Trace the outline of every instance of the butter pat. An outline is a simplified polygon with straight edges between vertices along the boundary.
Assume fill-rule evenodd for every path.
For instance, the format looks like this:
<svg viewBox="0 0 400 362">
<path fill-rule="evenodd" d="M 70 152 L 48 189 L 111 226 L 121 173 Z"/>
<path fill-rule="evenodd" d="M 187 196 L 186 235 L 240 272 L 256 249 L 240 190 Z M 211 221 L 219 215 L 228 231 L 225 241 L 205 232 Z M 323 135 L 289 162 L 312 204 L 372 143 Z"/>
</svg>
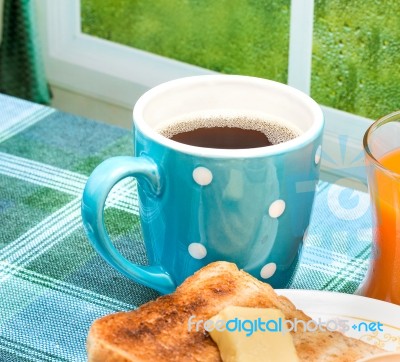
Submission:
<svg viewBox="0 0 400 362">
<path fill-rule="evenodd" d="M 278 362 L 282 361 L 289 362 L 299 362 L 291 334 L 284 330 L 284 324 L 285 318 L 282 312 L 278 309 L 266 308 L 254 308 L 230 306 L 221 311 L 221 312 L 206 322 L 205 329 L 208 330 L 213 340 L 218 346 L 223 362 Z"/>
</svg>

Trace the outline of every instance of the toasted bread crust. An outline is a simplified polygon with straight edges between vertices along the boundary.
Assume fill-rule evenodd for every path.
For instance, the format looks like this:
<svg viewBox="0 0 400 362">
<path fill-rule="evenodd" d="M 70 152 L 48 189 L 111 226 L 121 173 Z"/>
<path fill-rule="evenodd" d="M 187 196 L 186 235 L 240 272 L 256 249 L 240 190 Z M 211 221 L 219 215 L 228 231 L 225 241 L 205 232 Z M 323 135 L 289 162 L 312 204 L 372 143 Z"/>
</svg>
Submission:
<svg viewBox="0 0 400 362">
<path fill-rule="evenodd" d="M 207 320 L 229 305 L 253 307 L 270 307 L 280 309 L 287 319 L 300 319 L 306 321 L 311 320 L 308 316 L 294 306 L 287 298 L 277 295 L 271 286 L 256 279 L 245 272 L 238 270 L 235 264 L 224 262 L 216 262 L 208 265 L 190 277 L 172 294 L 160 297 L 155 301 L 147 303 L 134 311 L 117 313 L 103 317 L 94 322 L 90 329 L 87 341 L 88 362 L 100 362 L 174 361 L 221 361 L 218 348 L 203 328 L 194 324 L 189 332 L 188 321 L 191 316 L 195 316 L 193 323 Z M 346 337 L 337 332 L 309 332 L 299 331 L 292 334 L 297 353 L 301 361 L 348 362 L 381 352 L 381 350 L 357 340 Z"/>
</svg>

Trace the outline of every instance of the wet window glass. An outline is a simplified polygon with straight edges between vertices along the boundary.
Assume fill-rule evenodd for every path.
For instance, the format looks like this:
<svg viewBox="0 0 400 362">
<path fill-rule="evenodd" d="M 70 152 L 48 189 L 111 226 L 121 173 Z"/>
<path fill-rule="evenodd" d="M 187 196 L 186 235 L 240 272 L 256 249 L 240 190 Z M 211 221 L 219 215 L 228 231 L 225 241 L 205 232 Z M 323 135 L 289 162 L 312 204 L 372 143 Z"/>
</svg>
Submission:
<svg viewBox="0 0 400 362">
<path fill-rule="evenodd" d="M 224 73 L 249 75 L 267 78 L 283 82 L 287 82 L 290 9 L 290 0 L 175 0 L 81 0 L 82 31 L 85 33 L 202 67 Z"/>
<path fill-rule="evenodd" d="M 320 103 L 338 109 L 375 119 L 400 108 L 400 2 L 396 0 L 381 1 L 371 0 L 357 1 L 341 0 L 316 0 L 314 11 L 314 29 L 312 71 L 311 96 Z"/>
</svg>

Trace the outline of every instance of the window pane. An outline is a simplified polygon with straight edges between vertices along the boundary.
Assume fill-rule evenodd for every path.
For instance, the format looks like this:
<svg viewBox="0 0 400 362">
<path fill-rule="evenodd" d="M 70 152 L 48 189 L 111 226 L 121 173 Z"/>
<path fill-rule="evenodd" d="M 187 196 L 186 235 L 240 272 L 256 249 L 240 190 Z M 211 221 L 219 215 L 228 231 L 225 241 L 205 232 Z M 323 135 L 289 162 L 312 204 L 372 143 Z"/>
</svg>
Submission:
<svg viewBox="0 0 400 362">
<path fill-rule="evenodd" d="M 315 0 L 315 13 L 311 96 L 322 104 L 375 119 L 385 114 L 400 108 L 400 2 L 396 0 L 381 1 L 373 0 L 356 1 L 332 0 Z"/>
<path fill-rule="evenodd" d="M 81 0 L 82 31 L 85 33 L 199 66 L 224 73 L 252 75 L 287 82 L 289 34 L 290 0 L 149 0 Z"/>
</svg>

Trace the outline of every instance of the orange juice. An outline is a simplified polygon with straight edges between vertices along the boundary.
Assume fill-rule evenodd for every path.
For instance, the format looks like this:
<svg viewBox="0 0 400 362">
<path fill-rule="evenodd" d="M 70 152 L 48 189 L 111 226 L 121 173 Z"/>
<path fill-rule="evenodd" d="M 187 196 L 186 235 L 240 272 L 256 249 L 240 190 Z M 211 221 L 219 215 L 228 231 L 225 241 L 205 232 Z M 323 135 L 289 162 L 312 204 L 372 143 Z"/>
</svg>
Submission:
<svg viewBox="0 0 400 362">
<path fill-rule="evenodd" d="M 374 221 L 374 233 L 375 249 L 373 254 L 368 278 L 364 287 L 364 295 L 398 304 L 400 304 L 400 149 L 387 154 L 379 160 L 379 163 L 391 172 L 375 167 L 370 168 L 370 172 L 374 172 L 370 177 L 370 191 L 373 205 Z"/>
</svg>

